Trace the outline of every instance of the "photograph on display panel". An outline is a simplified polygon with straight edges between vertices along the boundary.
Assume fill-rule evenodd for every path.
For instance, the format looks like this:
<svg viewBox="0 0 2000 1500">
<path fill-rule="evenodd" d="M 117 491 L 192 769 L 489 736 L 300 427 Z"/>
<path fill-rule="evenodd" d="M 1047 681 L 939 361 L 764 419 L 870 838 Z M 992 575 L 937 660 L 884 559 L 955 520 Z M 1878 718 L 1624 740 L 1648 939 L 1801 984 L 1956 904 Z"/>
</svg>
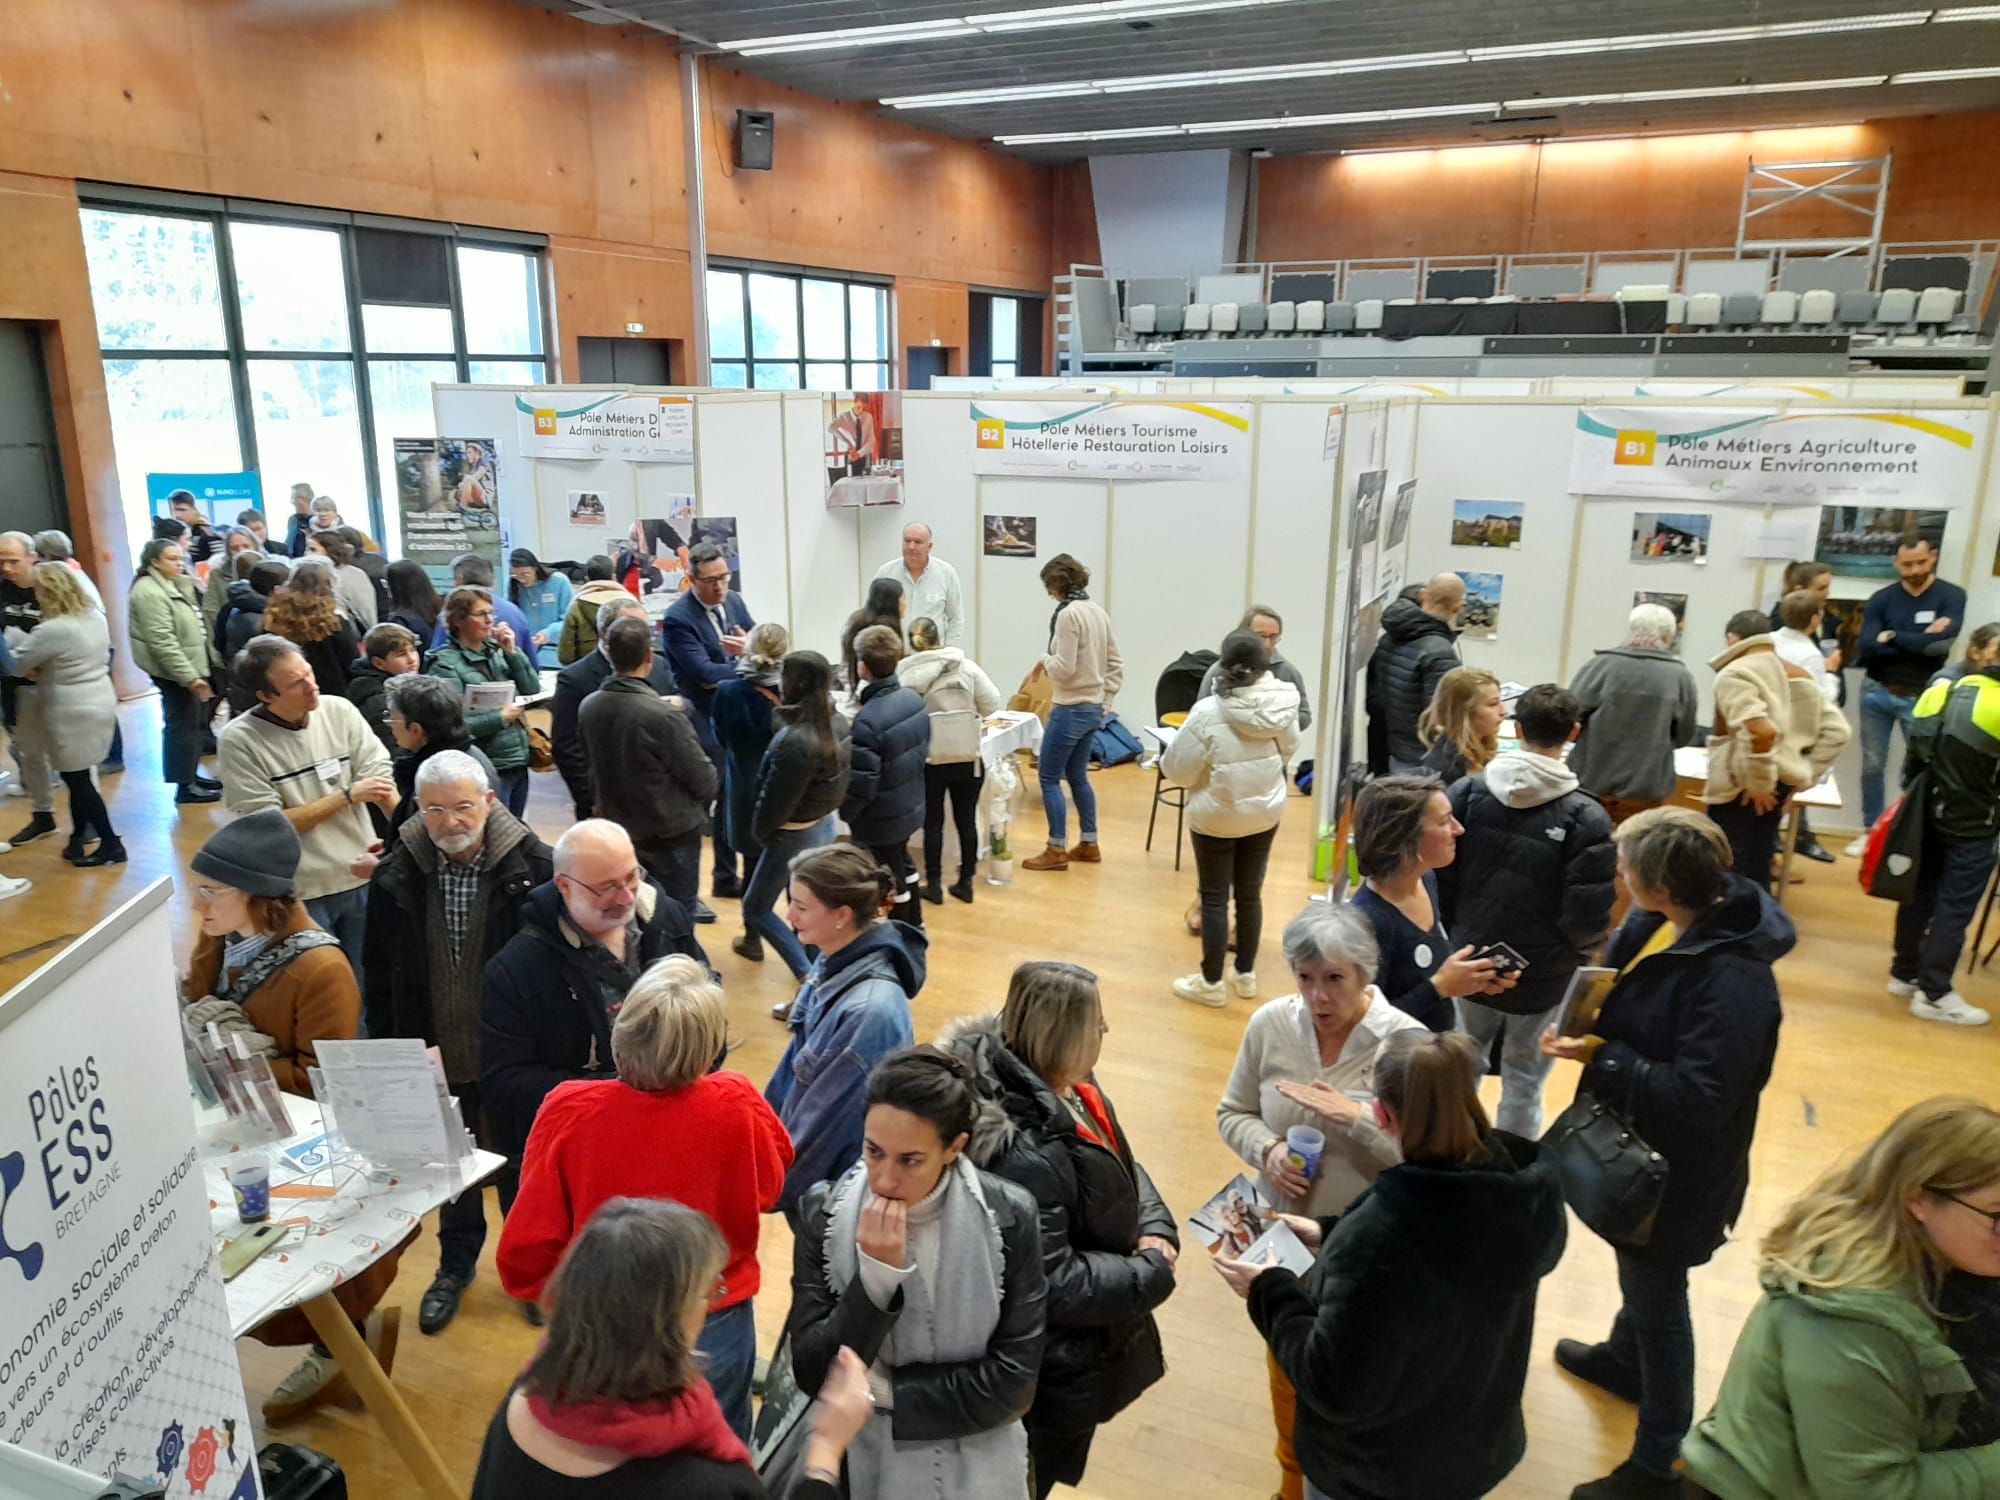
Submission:
<svg viewBox="0 0 2000 1500">
<path fill-rule="evenodd" d="M 1376 541 L 1379 536 L 1383 498 L 1386 489 L 1387 471 L 1378 469 L 1363 472 L 1357 480 L 1351 546 L 1356 550 Z"/>
<path fill-rule="evenodd" d="M 567 512 L 570 523 L 577 526 L 604 527 L 607 523 L 606 511 L 601 494 L 592 491 L 567 491 Z"/>
<path fill-rule="evenodd" d="M 1453 503 L 1451 542 L 1457 546 L 1515 549 L 1521 547 L 1524 505 L 1521 501 L 1473 499 L 1456 499 Z"/>
<path fill-rule="evenodd" d="M 903 504 L 903 441 L 901 395 L 897 392 L 828 392 L 822 403 L 825 461 L 828 477 L 826 503 L 829 508 L 860 508 Z"/>
<path fill-rule="evenodd" d="M 1037 516 L 986 515 L 983 519 L 983 554 L 989 557 L 1033 558 L 1037 556 Z"/>
<path fill-rule="evenodd" d="M 1633 517 L 1630 554 L 1633 561 L 1682 561 L 1705 562 L 1709 554 L 1712 518 L 1706 514 L 1638 512 Z"/>
<path fill-rule="evenodd" d="M 1679 629 L 1673 648 L 1678 654 L 1686 634 L 1686 613 L 1688 597 L 1685 593 L 1640 590 L 1633 593 L 1633 607 L 1645 604 L 1656 604 L 1667 608 L 1674 618 Z"/>
<path fill-rule="evenodd" d="M 1895 552 L 1907 537 L 1923 537 L 1941 552 L 1948 514 L 1946 510 L 1844 506 L 1822 506 L 1814 559 L 1829 565 L 1838 576 L 1896 579 Z"/>
<path fill-rule="evenodd" d="M 1409 480 L 1398 486 L 1392 510 L 1385 546 L 1391 549 L 1402 547 L 1407 539 L 1415 500 L 1416 480 Z"/>
<path fill-rule="evenodd" d="M 1495 639 L 1499 635 L 1504 576 L 1496 572 L 1472 572 L 1460 570 L 1457 575 L 1466 585 L 1466 601 L 1459 622 L 1463 634 L 1476 638 Z"/>
<path fill-rule="evenodd" d="M 628 532 L 625 549 L 617 560 L 617 577 L 623 581 L 636 571 L 639 592 L 643 601 L 659 595 L 661 609 L 685 589 L 689 550 L 695 523 L 694 512 L 695 497 L 691 494 L 671 494 L 641 503 L 643 509 L 664 510 L 664 514 L 636 519 Z"/>
</svg>

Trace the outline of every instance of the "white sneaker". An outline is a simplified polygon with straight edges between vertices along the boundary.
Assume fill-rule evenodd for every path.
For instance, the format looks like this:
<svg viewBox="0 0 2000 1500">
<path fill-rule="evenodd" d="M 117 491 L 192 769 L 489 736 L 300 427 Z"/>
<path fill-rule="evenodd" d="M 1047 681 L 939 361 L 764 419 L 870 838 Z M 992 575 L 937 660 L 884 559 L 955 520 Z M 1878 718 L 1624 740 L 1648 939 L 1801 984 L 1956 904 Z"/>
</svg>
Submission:
<svg viewBox="0 0 2000 1500">
<path fill-rule="evenodd" d="M 1255 998 L 1257 994 L 1257 979 L 1254 971 L 1238 971 L 1232 970 L 1228 977 L 1230 985 L 1238 997 L 1248 999 Z"/>
<path fill-rule="evenodd" d="M 5 792 L 7 796 L 25 798 L 28 794 L 19 777 L 8 773 L 5 777 Z"/>
<path fill-rule="evenodd" d="M 1919 994 L 1912 999 L 1909 1006 L 1910 1012 L 1915 1018 L 1962 1026 L 1979 1026 L 1988 1024 L 1990 1017 L 1988 1011 L 1971 1005 L 1954 990 L 1933 1000 Z"/>
<path fill-rule="evenodd" d="M 1173 993 L 1180 998 L 1206 1007 L 1219 1009 L 1226 1007 L 1228 998 L 1224 984 L 1220 981 L 1209 983 L 1198 971 L 1174 981 L 1172 985 Z"/>
<path fill-rule="evenodd" d="M 1852 858 L 1861 858 L 1866 854 L 1867 840 L 1865 833 L 1848 844 L 1843 851 L 1846 856 Z"/>
<path fill-rule="evenodd" d="M 0 876 L 0 901 L 25 893 L 32 888 L 32 881 L 24 878 L 16 878 Z"/>
<path fill-rule="evenodd" d="M 1887 992 L 1894 998 L 1909 1000 L 1918 996 L 1919 991 L 1916 983 L 1899 979 L 1892 976 L 1886 982 Z"/>
</svg>

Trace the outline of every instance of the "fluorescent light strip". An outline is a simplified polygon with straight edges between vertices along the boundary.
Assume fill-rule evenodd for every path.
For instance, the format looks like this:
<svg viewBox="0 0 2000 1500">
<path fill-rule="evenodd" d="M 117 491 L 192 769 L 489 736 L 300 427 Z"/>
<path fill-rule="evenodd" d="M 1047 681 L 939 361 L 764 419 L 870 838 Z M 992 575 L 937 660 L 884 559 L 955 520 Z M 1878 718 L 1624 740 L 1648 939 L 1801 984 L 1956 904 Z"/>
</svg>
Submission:
<svg viewBox="0 0 2000 1500">
<path fill-rule="evenodd" d="M 1402 145 L 1385 147 L 1340 149 L 1333 154 L 1343 157 L 1430 154 L 1512 148 L 1519 149 L 1534 145 L 1560 146 L 1579 144 L 1616 142 L 1673 137 L 1746 134 L 1784 131 L 1859 128 L 1864 120 L 1762 124 L 1734 128 L 1702 126 L 1671 130 L 1641 131 L 1575 136 L 1560 134 L 1527 136 L 1496 141 L 1458 142 L 1441 145 Z"/>
<path fill-rule="evenodd" d="M 1891 76 L 1889 80 L 1890 84 L 1914 84 L 1983 79 L 2000 78 L 2000 66 L 1934 70 L 1899 73 Z"/>
<path fill-rule="evenodd" d="M 1888 75 L 1868 75 L 1856 77 L 1682 89 L 1674 89 L 1513 99 L 1504 102 L 1504 108 L 1511 110 L 1529 110 L 1614 104 L 1643 103 L 1723 97 L 1875 87 L 1888 82 Z"/>
<path fill-rule="evenodd" d="M 1293 3 L 1297 0 L 1099 0 L 1095 3 L 1075 4 L 831 30 L 742 38 L 717 43 L 722 50 L 753 56 L 871 46 L 963 36 L 1020 32 Z"/>
<path fill-rule="evenodd" d="M 2000 19 L 2000 4 L 1947 10 L 1914 10 L 1841 18 L 1604 37 L 1579 38 L 1536 43 L 1298 63 L 951 91 L 886 98 L 880 103 L 901 110 L 982 106 L 1057 98 L 1235 85 L 1450 66 L 1475 61 L 1509 61 L 1613 51 L 1636 51 L 1915 27 L 1931 21 L 1975 21 Z"/>
<path fill-rule="evenodd" d="M 997 136 L 997 144 L 1017 146 L 1225 133 L 1244 131 L 1307 128 L 1334 125 L 1384 122 L 1420 118 L 1461 116 L 1494 113 L 1501 107 L 1494 102 L 1486 102 L 1303 116 L 1196 122 L 1171 126 Z"/>
</svg>

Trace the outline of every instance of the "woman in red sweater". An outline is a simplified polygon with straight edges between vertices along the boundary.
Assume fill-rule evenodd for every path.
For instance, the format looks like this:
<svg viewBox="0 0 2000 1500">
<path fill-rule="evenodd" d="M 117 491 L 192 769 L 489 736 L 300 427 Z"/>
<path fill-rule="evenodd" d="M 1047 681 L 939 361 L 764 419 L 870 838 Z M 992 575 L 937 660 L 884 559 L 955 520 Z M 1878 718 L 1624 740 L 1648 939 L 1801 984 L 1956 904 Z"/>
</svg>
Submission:
<svg viewBox="0 0 2000 1500">
<path fill-rule="evenodd" d="M 601 1204 L 618 1197 L 672 1200 L 705 1214 L 721 1231 L 730 1253 L 698 1347 L 729 1426 L 748 1440 L 755 1339 L 752 1300 L 760 1285 L 757 1249 L 761 1215 L 773 1211 L 794 1153 L 789 1136 L 754 1084 L 738 1073 L 722 1071 L 728 1033 L 723 993 L 696 961 L 674 954 L 657 962 L 642 975 L 619 1010 L 611 1035 L 618 1080 L 565 1082 L 547 1096 L 536 1118 L 523 1157 L 519 1195 L 508 1215 L 496 1254 L 503 1286 L 515 1298 L 538 1301 L 569 1244 Z"/>
</svg>

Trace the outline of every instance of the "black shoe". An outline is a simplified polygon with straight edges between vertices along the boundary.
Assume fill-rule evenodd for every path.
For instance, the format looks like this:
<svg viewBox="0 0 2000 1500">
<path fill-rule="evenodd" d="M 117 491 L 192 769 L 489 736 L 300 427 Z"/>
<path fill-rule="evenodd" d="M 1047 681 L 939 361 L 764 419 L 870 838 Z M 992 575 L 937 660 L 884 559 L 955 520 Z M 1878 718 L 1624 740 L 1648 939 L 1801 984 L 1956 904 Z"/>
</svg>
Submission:
<svg viewBox="0 0 2000 1500">
<path fill-rule="evenodd" d="M 1831 864 L 1835 862 L 1836 856 L 1816 839 L 1808 843 L 1801 843 L 1796 846 L 1795 852 L 1816 862 Z"/>
<path fill-rule="evenodd" d="M 954 899 L 968 904 L 972 903 L 974 898 L 972 876 L 966 875 L 961 877 L 959 881 L 949 888 L 949 893 Z"/>
<path fill-rule="evenodd" d="M 420 1299 L 419 1316 L 419 1328 L 424 1335 L 435 1335 L 448 1326 L 458 1313 L 462 1294 L 469 1281 L 439 1273 Z"/>
<path fill-rule="evenodd" d="M 944 900 L 944 893 L 941 883 L 934 878 L 922 886 L 920 892 L 922 900 L 934 905 L 942 905 Z"/>
<path fill-rule="evenodd" d="M 538 1303 L 533 1301 L 525 1301 L 520 1304 L 523 1320 L 532 1328 L 542 1328 L 545 1324 L 544 1315 Z"/>
<path fill-rule="evenodd" d="M 179 787 L 175 799 L 176 804 L 208 804 L 220 800 L 221 791 L 191 782 Z"/>
<path fill-rule="evenodd" d="M 195 785 L 204 789 L 210 789 L 220 792 L 223 787 L 222 780 L 198 773 L 193 779 Z"/>
<path fill-rule="evenodd" d="M 1678 1477 L 1661 1478 L 1641 1470 L 1628 1459 L 1605 1477 L 1575 1487 L 1571 1492 L 1571 1500 L 1678 1500 L 1685 1493 L 1682 1482 Z"/>
<path fill-rule="evenodd" d="M 128 855 L 120 840 L 114 837 L 101 840 L 92 853 L 85 858 L 74 862 L 81 868 L 92 868 L 126 863 Z"/>
<path fill-rule="evenodd" d="M 72 836 L 62 851 L 62 857 L 68 862 L 74 865 L 79 864 L 88 857 L 89 850 L 87 840 L 80 836 Z"/>
<path fill-rule="evenodd" d="M 23 828 L 12 835 L 7 844 L 7 848 L 17 848 L 57 832 L 57 825 L 53 813 L 37 812 L 32 814 L 30 820 Z"/>
<path fill-rule="evenodd" d="M 717 914 L 700 898 L 696 898 L 694 905 L 689 915 L 696 924 L 711 924 L 717 921 Z"/>
<path fill-rule="evenodd" d="M 740 899 L 742 891 L 742 883 L 737 877 L 727 876 L 713 880 L 711 888 L 711 896 L 723 899 Z"/>
<path fill-rule="evenodd" d="M 759 934 L 746 932 L 731 941 L 731 949 L 736 955 L 750 962 L 761 963 L 765 958 L 764 947 Z"/>
<path fill-rule="evenodd" d="M 1640 1398 L 1640 1383 L 1638 1373 L 1614 1358 L 1605 1344 L 1587 1344 L 1577 1340 L 1560 1339 L 1555 1346 L 1554 1357 L 1559 1367 L 1577 1378 L 1593 1385 L 1620 1399 L 1636 1405 Z"/>
</svg>

